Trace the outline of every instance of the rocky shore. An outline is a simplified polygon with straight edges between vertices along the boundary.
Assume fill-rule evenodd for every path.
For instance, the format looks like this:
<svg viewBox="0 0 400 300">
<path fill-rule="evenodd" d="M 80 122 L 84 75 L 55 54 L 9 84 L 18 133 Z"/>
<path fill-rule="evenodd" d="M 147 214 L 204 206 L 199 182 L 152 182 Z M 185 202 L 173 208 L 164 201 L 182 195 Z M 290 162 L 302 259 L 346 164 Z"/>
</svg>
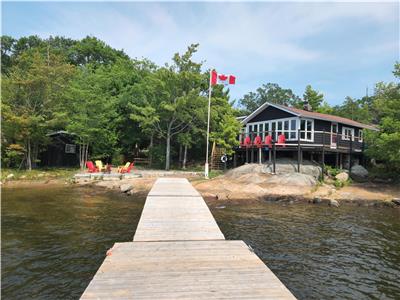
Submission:
<svg viewBox="0 0 400 300">
<path fill-rule="evenodd" d="M 57 179 L 33 181 L 10 181 L 2 185 L 11 187 L 46 186 L 60 184 L 90 185 L 101 188 L 116 190 L 129 195 L 146 195 L 150 190 L 157 177 L 183 177 L 188 178 L 196 189 L 200 192 L 207 202 L 240 201 L 270 201 L 288 203 L 305 203 L 327 205 L 335 207 L 345 204 L 349 204 L 361 206 L 387 206 L 400 208 L 400 184 L 375 183 L 367 181 L 360 183 L 353 182 L 339 187 L 329 178 L 323 183 L 318 181 L 321 170 L 317 165 L 306 162 L 302 168 L 302 173 L 297 173 L 294 166 L 289 162 L 284 162 L 276 165 L 276 174 L 271 174 L 270 165 L 249 164 L 230 170 L 225 174 L 209 180 L 204 179 L 201 173 L 176 171 L 137 171 L 133 175 L 122 179 L 109 177 L 98 180 L 83 178 L 73 180 Z M 345 177 L 342 173 L 339 177 Z"/>
</svg>

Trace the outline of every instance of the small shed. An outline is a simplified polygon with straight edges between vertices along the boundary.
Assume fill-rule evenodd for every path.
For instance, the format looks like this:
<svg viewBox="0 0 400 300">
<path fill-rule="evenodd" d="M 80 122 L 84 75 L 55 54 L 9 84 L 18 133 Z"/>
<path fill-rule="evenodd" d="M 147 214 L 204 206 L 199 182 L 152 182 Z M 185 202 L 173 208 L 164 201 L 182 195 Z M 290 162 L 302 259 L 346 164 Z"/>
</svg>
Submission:
<svg viewBox="0 0 400 300">
<path fill-rule="evenodd" d="M 70 167 L 79 166 L 79 145 L 76 144 L 74 139 L 76 134 L 61 130 L 47 134 L 50 139 L 50 141 L 45 151 L 42 152 L 40 156 L 40 165 L 44 167 Z"/>
</svg>

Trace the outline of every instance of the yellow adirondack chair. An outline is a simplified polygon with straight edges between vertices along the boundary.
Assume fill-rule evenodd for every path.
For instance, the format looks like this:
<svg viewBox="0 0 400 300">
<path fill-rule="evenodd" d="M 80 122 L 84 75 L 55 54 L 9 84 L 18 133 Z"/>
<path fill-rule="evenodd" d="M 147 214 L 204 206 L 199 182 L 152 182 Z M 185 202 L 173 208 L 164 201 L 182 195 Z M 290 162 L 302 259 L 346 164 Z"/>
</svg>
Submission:
<svg viewBox="0 0 400 300">
<path fill-rule="evenodd" d="M 130 165 L 130 162 L 128 162 L 123 166 L 118 166 L 118 173 L 120 173 L 123 169 L 127 169 Z"/>
<path fill-rule="evenodd" d="M 102 172 L 106 171 L 106 166 L 104 166 L 101 160 L 97 160 L 95 161 L 96 167 L 100 170 L 98 171 Z"/>
</svg>

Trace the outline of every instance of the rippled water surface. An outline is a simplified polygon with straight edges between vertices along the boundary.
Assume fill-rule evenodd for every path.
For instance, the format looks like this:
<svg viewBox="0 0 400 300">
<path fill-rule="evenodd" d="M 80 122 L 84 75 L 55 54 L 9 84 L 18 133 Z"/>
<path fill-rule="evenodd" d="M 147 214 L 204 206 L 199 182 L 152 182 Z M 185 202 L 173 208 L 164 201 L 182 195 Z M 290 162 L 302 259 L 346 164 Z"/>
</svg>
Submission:
<svg viewBox="0 0 400 300">
<path fill-rule="evenodd" d="M 400 209 L 343 206 L 338 209 L 324 206 L 303 204 L 287 205 L 266 202 L 249 204 L 211 204 L 212 211 L 226 238 L 244 240 L 294 294 L 298 299 L 400 299 Z"/>
<path fill-rule="evenodd" d="M 400 209 L 366 208 L 350 206 L 337 209 L 323 206 L 296 204 L 292 205 L 259 202 L 243 204 L 221 203 L 209 205 L 227 239 L 241 239 L 251 246 L 260 257 L 299 299 L 400 299 Z M 108 192 L 87 187 L 69 187 L 2 189 L 2 299 L 78 299 L 104 259 L 106 251 L 115 241 L 131 241 L 145 201 L 113 192 Z"/>
<path fill-rule="evenodd" d="M 145 199 L 137 199 L 116 193 L 110 193 L 86 187 L 46 187 L 46 189 L 36 188 L 23 189 L 7 188 L 2 190 L 2 299 L 78 299 L 104 259 L 106 251 L 117 241 L 132 241 Z"/>
</svg>

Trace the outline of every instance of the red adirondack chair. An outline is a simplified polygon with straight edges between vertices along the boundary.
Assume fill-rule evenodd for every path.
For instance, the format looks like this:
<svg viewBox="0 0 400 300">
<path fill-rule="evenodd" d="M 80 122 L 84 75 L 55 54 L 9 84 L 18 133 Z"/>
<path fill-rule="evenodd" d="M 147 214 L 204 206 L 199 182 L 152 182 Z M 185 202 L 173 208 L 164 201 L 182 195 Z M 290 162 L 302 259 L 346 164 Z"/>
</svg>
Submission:
<svg viewBox="0 0 400 300">
<path fill-rule="evenodd" d="M 286 147 L 285 146 L 286 139 L 284 134 L 280 134 L 278 137 L 278 145 L 279 143 L 282 147 Z"/>
<path fill-rule="evenodd" d="M 254 140 L 254 145 L 259 148 L 263 147 L 262 146 L 262 138 L 260 136 L 256 136 Z"/>
<path fill-rule="evenodd" d="M 269 147 L 270 149 L 272 146 L 272 137 L 271 135 L 267 135 L 265 138 L 265 145 Z"/>
<path fill-rule="evenodd" d="M 99 172 L 99 171 L 95 166 L 92 161 L 87 161 L 86 164 L 87 169 L 88 167 L 88 172 L 90 173 Z"/>
<path fill-rule="evenodd" d="M 244 141 L 245 148 L 246 147 L 251 147 L 252 144 L 251 139 L 249 136 L 247 136 Z"/>
</svg>

